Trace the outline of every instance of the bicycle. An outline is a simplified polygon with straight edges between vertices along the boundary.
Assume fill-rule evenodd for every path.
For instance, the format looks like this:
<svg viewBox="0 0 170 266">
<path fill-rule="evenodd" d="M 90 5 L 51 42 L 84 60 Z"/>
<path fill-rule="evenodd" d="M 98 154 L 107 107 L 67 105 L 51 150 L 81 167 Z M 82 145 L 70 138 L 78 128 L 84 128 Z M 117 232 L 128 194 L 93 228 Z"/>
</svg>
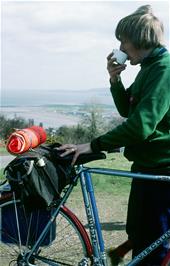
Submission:
<svg viewBox="0 0 170 266">
<path fill-rule="evenodd" d="M 15 193 L 9 190 L 11 188 L 4 189 L 4 184 L 1 188 L 0 207 L 0 237 L 1 241 L 0 248 L 2 266 L 31 266 L 35 265 L 42 266 L 48 265 L 57 266 L 62 265 L 87 266 L 91 265 L 96 266 L 107 266 L 108 264 L 98 213 L 94 192 L 91 174 L 95 173 L 116 176 L 121 176 L 135 178 L 152 179 L 162 181 L 170 181 L 170 176 L 159 176 L 135 173 L 128 171 L 99 168 L 89 168 L 83 165 L 93 160 L 105 159 L 103 152 L 96 155 L 92 154 L 86 156 L 84 160 L 81 160 L 81 165 L 78 161 L 75 167 L 76 171 L 76 175 L 72 177 L 72 182 L 64 189 L 58 202 L 52 209 L 50 216 L 46 224 L 41 233 L 35 238 L 35 230 L 31 229 L 33 221 L 32 217 L 35 217 L 39 228 L 41 224 L 41 209 L 28 214 L 20 200 L 15 197 Z M 66 202 L 74 188 L 80 179 L 80 182 L 89 231 L 89 234 L 76 215 L 69 210 L 66 206 Z M 170 238 L 170 229 L 166 233 L 153 243 L 130 262 L 126 265 L 131 266 L 136 265 L 141 261 L 166 240 Z M 44 244 L 47 234 L 53 229 L 55 229 L 55 235 L 51 240 Z M 9 221 L 5 214 L 9 211 L 15 217 L 15 221 Z M 10 230 L 4 231 L 6 223 L 8 228 L 14 227 L 15 234 L 10 235 Z M 170 256 L 168 254 L 164 261 L 165 265 L 170 265 Z M 26 240 L 23 244 L 22 237 L 24 231 L 26 235 Z M 6 237 L 9 239 L 7 243 L 2 240 Z"/>
</svg>

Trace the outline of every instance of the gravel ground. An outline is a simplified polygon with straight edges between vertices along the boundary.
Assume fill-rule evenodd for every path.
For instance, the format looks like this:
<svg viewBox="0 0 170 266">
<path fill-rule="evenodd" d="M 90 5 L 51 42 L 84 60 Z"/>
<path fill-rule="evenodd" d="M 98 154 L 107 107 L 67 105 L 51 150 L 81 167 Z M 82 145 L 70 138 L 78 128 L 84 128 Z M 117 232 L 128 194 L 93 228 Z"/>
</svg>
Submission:
<svg viewBox="0 0 170 266">
<path fill-rule="evenodd" d="M 104 240 L 106 249 L 113 247 L 117 247 L 119 245 L 123 242 L 127 240 L 127 235 L 125 231 L 126 221 L 126 216 L 128 200 L 128 194 L 123 196 L 115 196 L 111 193 L 98 192 L 96 195 L 97 206 L 98 208 L 101 225 Z M 69 200 L 68 206 L 79 218 L 84 225 L 87 223 L 84 208 L 82 207 L 83 205 L 81 197 L 79 193 L 77 193 L 77 198 L 73 192 L 73 195 Z M 131 257 L 131 256 L 130 252 L 126 257 L 125 260 L 126 264 Z"/>
</svg>

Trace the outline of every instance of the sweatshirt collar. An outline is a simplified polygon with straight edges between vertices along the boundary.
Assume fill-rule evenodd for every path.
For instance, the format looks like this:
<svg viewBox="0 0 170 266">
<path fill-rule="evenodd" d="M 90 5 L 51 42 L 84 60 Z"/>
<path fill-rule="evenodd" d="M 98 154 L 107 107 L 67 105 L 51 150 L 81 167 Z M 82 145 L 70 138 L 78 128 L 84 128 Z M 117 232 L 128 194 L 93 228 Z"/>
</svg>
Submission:
<svg viewBox="0 0 170 266">
<path fill-rule="evenodd" d="M 160 56 L 168 50 L 164 47 L 156 47 L 156 48 L 152 50 L 150 54 L 146 57 L 144 58 L 141 64 L 142 65 L 149 62 L 151 58 L 152 59 L 158 56 Z"/>
</svg>

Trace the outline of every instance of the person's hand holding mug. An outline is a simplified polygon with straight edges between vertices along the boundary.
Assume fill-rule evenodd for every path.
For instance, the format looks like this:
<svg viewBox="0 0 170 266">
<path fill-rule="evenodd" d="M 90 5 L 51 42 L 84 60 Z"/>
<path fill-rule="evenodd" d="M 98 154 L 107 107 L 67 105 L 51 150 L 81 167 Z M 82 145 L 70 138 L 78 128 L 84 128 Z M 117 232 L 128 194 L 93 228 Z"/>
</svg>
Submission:
<svg viewBox="0 0 170 266">
<path fill-rule="evenodd" d="M 120 74 L 126 68 L 126 64 L 124 64 L 127 58 L 127 54 L 126 54 L 120 50 L 116 49 L 115 49 L 108 55 L 107 60 L 107 69 L 109 73 L 112 84 L 113 83 L 117 81 Z"/>
</svg>

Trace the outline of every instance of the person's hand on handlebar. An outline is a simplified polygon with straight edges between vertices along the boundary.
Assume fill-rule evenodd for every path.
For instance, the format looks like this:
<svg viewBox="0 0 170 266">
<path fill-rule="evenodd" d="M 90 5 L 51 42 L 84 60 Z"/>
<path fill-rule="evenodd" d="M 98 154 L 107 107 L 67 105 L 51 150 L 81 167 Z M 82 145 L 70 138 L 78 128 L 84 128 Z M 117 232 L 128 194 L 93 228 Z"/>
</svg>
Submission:
<svg viewBox="0 0 170 266">
<path fill-rule="evenodd" d="M 77 159 L 80 154 L 87 154 L 92 153 L 92 151 L 90 143 L 84 143 L 86 144 L 81 144 L 77 145 L 73 144 L 64 144 L 57 148 L 57 150 L 62 151 L 64 152 L 59 156 L 63 157 L 70 154 L 74 153 L 73 159 L 71 164 L 74 165 Z"/>
</svg>

